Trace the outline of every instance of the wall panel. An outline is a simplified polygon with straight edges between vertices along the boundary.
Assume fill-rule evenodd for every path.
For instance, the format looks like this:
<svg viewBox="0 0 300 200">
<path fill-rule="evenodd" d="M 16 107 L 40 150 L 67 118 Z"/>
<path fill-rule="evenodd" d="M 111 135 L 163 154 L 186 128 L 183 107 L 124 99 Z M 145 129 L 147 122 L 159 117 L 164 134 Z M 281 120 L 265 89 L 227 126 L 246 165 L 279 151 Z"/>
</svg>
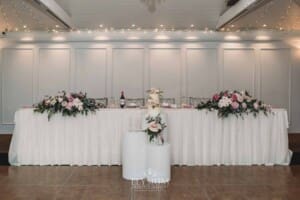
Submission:
<svg viewBox="0 0 300 200">
<path fill-rule="evenodd" d="M 64 90 L 69 91 L 70 68 L 70 49 L 61 49 L 41 48 L 39 51 L 39 55 L 38 76 L 38 93 L 39 99 L 46 95 L 54 95 L 59 91 Z"/>
<path fill-rule="evenodd" d="M 292 71 L 291 80 L 292 78 L 291 91 L 292 96 L 291 101 L 291 125 L 290 129 L 294 131 L 295 132 L 300 133 L 300 108 L 299 104 L 300 100 L 300 94 L 299 90 L 300 82 L 300 49 L 294 49 L 296 50 L 292 51 L 292 56 L 293 60 Z"/>
<path fill-rule="evenodd" d="M 112 93 L 115 98 L 119 98 L 121 90 L 125 92 L 125 96 L 129 98 L 142 98 L 144 95 L 144 49 L 118 48 L 120 49 L 113 49 L 113 64 Z"/>
<path fill-rule="evenodd" d="M 13 123 L 14 115 L 15 111 L 20 108 L 24 106 L 31 106 L 33 103 L 33 49 L 3 49 L 3 61 L 2 84 L 2 123 Z"/>
<path fill-rule="evenodd" d="M 217 49 L 187 49 L 186 57 L 187 73 L 187 95 L 190 97 L 209 97 L 218 90 L 219 78 L 219 71 L 217 61 Z"/>
<path fill-rule="evenodd" d="M 275 107 L 285 108 L 288 109 L 289 107 L 289 101 L 290 79 L 290 53 L 288 49 L 262 49 L 261 52 L 261 96 L 264 101 L 269 103 Z"/>
<path fill-rule="evenodd" d="M 74 90 L 87 92 L 90 97 L 101 97 L 105 96 L 119 98 L 120 91 L 124 90 L 127 98 L 144 97 L 145 91 L 150 87 L 157 87 L 163 89 L 165 97 L 175 97 L 178 104 L 181 96 L 207 97 L 220 89 L 247 89 L 254 95 L 260 96 L 262 100 L 277 107 L 291 108 L 291 131 L 300 132 L 299 103 L 299 78 L 300 54 L 299 49 L 292 51 L 280 42 L 257 43 L 243 42 L 227 43 L 217 42 L 189 43 L 171 42 L 165 43 L 122 42 L 100 43 L 79 43 L 67 42 L 63 44 L 55 43 L 15 43 L 2 46 L 2 58 L 0 57 L 2 80 L 0 84 L 1 91 L 0 100 L 0 122 L 5 123 L 12 123 L 14 111 L 25 105 L 30 105 L 40 99 L 45 95 L 51 95 L 60 90 Z M 4 128 L 9 126 L 0 125 L 0 131 Z M 15 98 L 16 94 L 23 98 Z"/>
<path fill-rule="evenodd" d="M 159 88 L 164 91 L 164 96 L 167 97 L 176 98 L 178 103 L 180 99 L 181 95 L 181 53 L 180 49 L 150 49 L 149 61 L 150 65 L 149 64 L 150 70 L 149 68 L 150 74 L 150 86 Z"/>
<path fill-rule="evenodd" d="M 223 66 L 223 88 L 230 90 L 246 90 L 253 94 L 254 96 L 255 92 L 255 54 L 253 49 L 224 49 L 223 58 L 224 61 Z"/>
<path fill-rule="evenodd" d="M 105 97 L 107 93 L 106 92 L 107 70 L 107 54 L 106 49 L 76 49 L 75 58 L 75 85 L 76 91 L 80 91 L 87 92 L 88 96 L 91 97 L 98 98 Z"/>
</svg>

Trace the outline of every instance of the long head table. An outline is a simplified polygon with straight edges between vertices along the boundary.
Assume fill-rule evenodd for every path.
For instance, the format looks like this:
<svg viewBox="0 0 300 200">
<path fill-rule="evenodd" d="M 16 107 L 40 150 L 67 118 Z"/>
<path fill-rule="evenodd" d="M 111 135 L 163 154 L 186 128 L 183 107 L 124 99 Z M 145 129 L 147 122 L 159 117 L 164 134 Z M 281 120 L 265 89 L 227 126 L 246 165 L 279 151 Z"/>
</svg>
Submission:
<svg viewBox="0 0 300 200">
<path fill-rule="evenodd" d="M 194 109 L 164 109 L 167 119 L 168 139 L 171 145 L 171 156 L 172 164 L 185 165 L 223 165 L 286 164 L 290 162 L 291 153 L 288 148 L 288 138 L 287 131 L 288 125 L 287 112 L 282 109 L 274 109 L 272 114 L 267 117 L 263 114 L 259 114 L 255 119 L 252 115 L 246 115 L 244 119 L 233 116 L 225 119 L 219 119 L 216 112 L 199 111 Z M 121 145 L 122 135 L 128 130 L 141 128 L 142 120 L 147 110 L 139 109 L 103 109 L 87 116 L 67 117 L 56 115 L 48 121 L 46 114 L 33 113 L 33 109 L 21 109 L 15 113 L 15 128 L 9 153 L 9 161 L 13 165 L 121 165 Z"/>
</svg>

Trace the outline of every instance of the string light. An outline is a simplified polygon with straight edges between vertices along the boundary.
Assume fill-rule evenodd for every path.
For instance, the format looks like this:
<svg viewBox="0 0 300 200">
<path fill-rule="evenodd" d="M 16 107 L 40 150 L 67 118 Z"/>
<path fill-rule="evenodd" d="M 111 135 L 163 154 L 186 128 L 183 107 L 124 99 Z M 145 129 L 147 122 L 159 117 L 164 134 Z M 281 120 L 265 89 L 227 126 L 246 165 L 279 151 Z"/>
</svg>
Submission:
<svg viewBox="0 0 300 200">
<path fill-rule="evenodd" d="M 239 29 L 245 31 L 261 29 L 268 29 L 268 31 L 289 31 L 300 30 L 300 16 L 299 7 L 294 0 L 283 1 L 281 0 L 273 0 L 268 2 L 254 11 L 237 20 L 234 25 L 230 24 L 225 26 L 225 30 L 220 31 L 236 31 Z M 278 10 L 278 6 L 282 7 Z M 277 15 L 273 15 L 275 11 Z M 254 20 L 254 24 L 250 22 Z"/>
<path fill-rule="evenodd" d="M 11 32 L 20 32 L 18 31 L 30 32 L 33 30 L 39 30 L 43 29 L 56 34 L 57 33 L 67 31 L 64 28 L 39 13 L 29 4 L 24 1 L 14 0 L 10 0 L 0 4 L 0 27 Z M 273 24 L 267 21 L 268 15 L 272 14 L 270 11 L 279 0 L 273 0 L 265 5 L 262 9 L 258 10 L 257 18 L 255 22 L 249 23 L 246 27 L 242 27 L 239 23 L 230 24 L 220 30 L 223 31 L 231 31 L 238 32 L 247 30 L 251 30 L 259 28 L 266 28 L 271 31 L 291 31 L 300 28 L 300 14 L 294 12 L 294 7 L 296 4 L 291 0 L 287 1 L 284 13 L 281 13 L 278 24 Z M 158 28 L 150 29 L 146 29 L 139 27 L 138 28 L 136 24 L 132 24 L 130 28 L 126 31 L 137 31 L 142 33 L 149 32 L 174 32 L 179 31 L 170 25 L 159 24 Z M 124 33 L 126 26 L 121 29 L 107 28 L 104 29 L 104 24 L 99 24 L 98 29 L 92 30 L 82 29 L 83 32 L 91 33 L 96 31 L 113 32 L 111 31 Z M 178 29 L 183 32 L 198 31 L 203 31 L 207 33 L 213 33 L 214 31 L 206 27 L 205 29 L 195 28 L 195 24 L 187 24 L 186 29 Z M 288 25 L 287 21 L 292 17 L 296 17 L 296 21 L 293 25 Z M 80 33 L 80 30 L 71 30 L 69 31 Z M 11 19 L 15 20 L 13 24 L 10 24 Z M 29 21 L 23 21 L 24 19 Z M 47 22 L 47 25 L 43 24 Z M 27 22 L 30 21 L 30 24 Z M 99 31 L 99 27 L 101 28 Z"/>
</svg>

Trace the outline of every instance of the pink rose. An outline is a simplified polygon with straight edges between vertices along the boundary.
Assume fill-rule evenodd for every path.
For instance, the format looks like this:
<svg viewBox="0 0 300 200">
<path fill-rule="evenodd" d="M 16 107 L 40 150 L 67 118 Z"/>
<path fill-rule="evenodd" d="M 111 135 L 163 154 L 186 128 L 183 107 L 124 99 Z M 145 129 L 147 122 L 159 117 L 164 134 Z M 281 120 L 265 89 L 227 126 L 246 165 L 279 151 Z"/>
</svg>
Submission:
<svg viewBox="0 0 300 200">
<path fill-rule="evenodd" d="M 155 132 L 159 132 L 161 129 L 161 125 L 154 122 L 151 122 L 149 125 L 149 127 L 150 131 Z"/>
<path fill-rule="evenodd" d="M 238 109 L 239 107 L 239 103 L 235 102 L 232 102 L 231 105 L 233 109 Z"/>
<path fill-rule="evenodd" d="M 220 95 L 219 94 L 215 94 L 213 97 L 214 102 L 215 101 L 218 101 L 220 97 Z"/>
<path fill-rule="evenodd" d="M 69 98 L 68 96 L 68 101 L 71 102 L 75 99 L 71 96 Z"/>
<path fill-rule="evenodd" d="M 232 101 L 237 101 L 238 99 L 237 95 L 235 94 L 233 94 L 231 98 L 232 98 Z"/>
<path fill-rule="evenodd" d="M 68 110 L 71 110 L 73 106 L 73 103 L 71 102 L 69 102 L 66 107 Z"/>
</svg>

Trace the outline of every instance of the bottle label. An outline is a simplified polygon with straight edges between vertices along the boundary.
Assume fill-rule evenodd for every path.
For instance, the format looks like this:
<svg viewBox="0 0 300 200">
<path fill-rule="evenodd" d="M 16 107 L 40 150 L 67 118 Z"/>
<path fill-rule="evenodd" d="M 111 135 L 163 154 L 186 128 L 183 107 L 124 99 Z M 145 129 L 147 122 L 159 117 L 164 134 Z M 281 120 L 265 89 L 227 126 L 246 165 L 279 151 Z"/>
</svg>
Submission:
<svg viewBox="0 0 300 200">
<path fill-rule="evenodd" d="M 125 105 L 125 99 L 120 99 L 120 105 Z"/>
</svg>

